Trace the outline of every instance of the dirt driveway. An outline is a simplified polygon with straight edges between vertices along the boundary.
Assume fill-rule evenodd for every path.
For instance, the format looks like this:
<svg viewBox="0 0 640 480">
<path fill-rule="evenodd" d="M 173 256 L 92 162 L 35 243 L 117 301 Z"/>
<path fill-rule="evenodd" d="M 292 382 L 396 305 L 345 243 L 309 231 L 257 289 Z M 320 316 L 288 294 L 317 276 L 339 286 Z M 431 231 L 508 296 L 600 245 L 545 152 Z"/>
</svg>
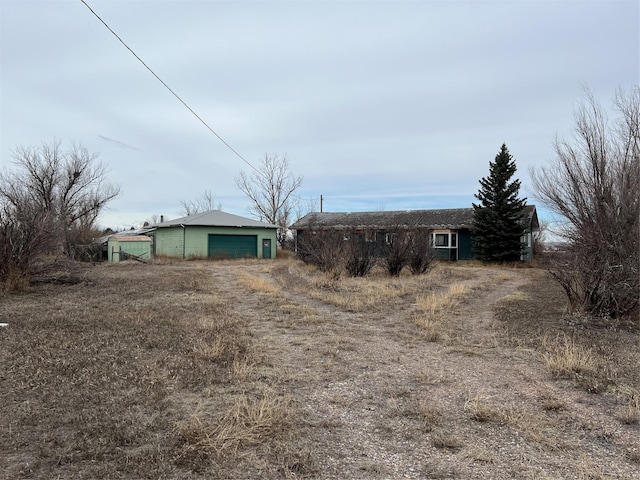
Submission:
<svg viewBox="0 0 640 480">
<path fill-rule="evenodd" d="M 454 478 L 501 479 L 524 478 L 640 478 L 637 462 L 640 438 L 637 424 L 624 424 L 615 418 L 621 403 L 616 395 L 593 395 L 575 388 L 571 381 L 551 379 L 540 353 L 516 346 L 507 327 L 494 319 L 494 304 L 524 295 L 519 289 L 543 280 L 540 272 L 523 269 L 462 268 L 441 271 L 424 283 L 423 292 L 410 291 L 391 304 L 371 301 L 365 309 L 330 300 L 340 289 L 358 291 L 357 278 L 335 282 L 317 277 L 313 280 L 295 264 L 273 267 L 261 262 L 238 265 L 228 264 L 213 271 L 221 291 L 249 322 L 263 356 L 281 373 L 280 388 L 292 397 L 299 414 L 302 437 L 299 448 L 308 454 L 314 478 Z M 435 335 L 426 336 L 420 324 L 419 298 L 454 283 L 465 292 L 445 315 Z M 558 310 L 558 301 L 540 305 L 541 311 Z M 387 288 L 404 288 L 402 282 L 386 279 Z M 246 285 L 254 280 L 254 295 L 247 295 Z M 327 302 L 316 292 L 325 288 Z"/>
</svg>

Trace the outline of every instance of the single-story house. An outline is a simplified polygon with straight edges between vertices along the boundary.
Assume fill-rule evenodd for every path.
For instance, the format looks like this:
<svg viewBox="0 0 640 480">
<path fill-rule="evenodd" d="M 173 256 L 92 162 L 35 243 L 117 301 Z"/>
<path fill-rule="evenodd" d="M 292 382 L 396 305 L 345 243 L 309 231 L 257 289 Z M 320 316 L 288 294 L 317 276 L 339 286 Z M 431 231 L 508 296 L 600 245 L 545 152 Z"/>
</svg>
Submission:
<svg viewBox="0 0 640 480">
<path fill-rule="evenodd" d="M 103 237 L 98 241 L 102 244 L 103 252 L 103 256 L 107 261 L 116 263 L 131 257 L 142 260 L 147 260 L 151 258 L 151 239 L 148 235 L 130 234 L 124 232 L 119 234 L 113 234 Z"/>
<path fill-rule="evenodd" d="M 195 257 L 226 258 L 242 258 L 246 257 L 261 258 L 276 258 L 276 238 L 277 226 L 224 212 L 220 210 L 210 210 L 153 225 L 149 234 L 153 239 L 153 254 L 184 258 Z"/>
<path fill-rule="evenodd" d="M 349 231 L 363 235 L 364 241 L 381 242 L 386 240 L 387 234 L 399 229 L 409 229 L 426 230 L 430 233 L 432 244 L 436 250 L 439 258 L 451 260 L 466 260 L 474 258 L 472 245 L 474 208 L 458 208 L 451 209 L 360 212 L 321 212 L 309 213 L 293 224 L 290 228 L 296 231 L 297 240 L 318 230 L 329 230 Z M 524 212 L 522 241 L 524 248 L 521 260 L 529 261 L 533 258 L 533 234 L 539 230 L 539 225 L 535 205 L 526 205 Z"/>
</svg>

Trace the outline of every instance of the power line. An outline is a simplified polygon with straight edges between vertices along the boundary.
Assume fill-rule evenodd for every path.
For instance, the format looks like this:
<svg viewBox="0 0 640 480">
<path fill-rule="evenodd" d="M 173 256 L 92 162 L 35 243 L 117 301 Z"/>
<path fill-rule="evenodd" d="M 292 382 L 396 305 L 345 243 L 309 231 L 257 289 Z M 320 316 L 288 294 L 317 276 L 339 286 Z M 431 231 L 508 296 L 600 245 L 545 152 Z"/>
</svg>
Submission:
<svg viewBox="0 0 640 480">
<path fill-rule="evenodd" d="M 261 175 L 263 174 L 239 153 L 214 130 L 169 86 L 135 53 L 113 29 L 89 6 L 85 0 L 80 0 L 91 12 L 119 41 L 166 89 L 177 99 L 212 133 L 230 150 L 239 158 L 256 172 Z"/>
</svg>

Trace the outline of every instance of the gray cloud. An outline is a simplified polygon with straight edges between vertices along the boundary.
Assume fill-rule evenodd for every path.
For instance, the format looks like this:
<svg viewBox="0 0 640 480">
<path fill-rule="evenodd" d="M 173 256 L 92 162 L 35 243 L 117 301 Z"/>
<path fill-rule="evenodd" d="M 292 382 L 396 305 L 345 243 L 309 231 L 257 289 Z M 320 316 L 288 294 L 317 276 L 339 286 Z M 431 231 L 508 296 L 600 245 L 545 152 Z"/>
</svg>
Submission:
<svg viewBox="0 0 640 480">
<path fill-rule="evenodd" d="M 348 1 L 264 2 L 141 1 L 94 1 L 94 9 L 206 122 L 248 160 L 256 164 L 266 151 L 287 154 L 294 169 L 306 178 L 300 193 L 303 198 L 327 196 L 326 205 L 336 209 L 457 207 L 470 202 L 502 142 L 506 142 L 519 165 L 518 177 L 528 186 L 528 168 L 544 164 L 553 154 L 553 137 L 571 135 L 574 108 L 586 84 L 606 106 L 617 88 L 637 84 L 640 68 L 640 5 L 635 1 L 603 1 L 355 2 Z M 79 2 L 58 1 L 4 0 L 1 4 L 0 165 L 9 166 L 13 147 L 57 139 L 80 142 L 111 165 L 110 178 L 121 185 L 123 193 L 99 221 L 113 226 L 140 223 L 153 214 L 178 215 L 180 200 L 193 198 L 208 189 L 216 193 L 223 209 L 245 216 L 247 202 L 234 186 L 234 178 L 248 167 L 198 122 Z"/>
</svg>

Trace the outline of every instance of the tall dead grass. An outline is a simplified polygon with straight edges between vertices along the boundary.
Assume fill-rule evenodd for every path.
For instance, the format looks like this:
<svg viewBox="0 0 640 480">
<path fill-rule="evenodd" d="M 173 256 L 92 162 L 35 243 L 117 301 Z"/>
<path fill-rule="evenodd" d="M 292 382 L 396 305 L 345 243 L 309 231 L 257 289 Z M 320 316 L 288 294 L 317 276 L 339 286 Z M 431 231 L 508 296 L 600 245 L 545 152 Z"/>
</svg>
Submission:
<svg viewBox="0 0 640 480">
<path fill-rule="evenodd" d="M 594 371 L 596 363 L 592 350 L 578 344 L 571 338 L 563 334 L 562 336 L 551 339 L 547 336 L 543 337 L 542 342 L 544 350 L 543 358 L 548 371 L 554 378 L 573 378 L 575 374 L 581 374 L 590 373 Z"/>
<path fill-rule="evenodd" d="M 346 277 L 321 272 L 299 261 L 288 260 L 273 266 L 272 274 L 278 283 L 293 291 L 299 292 L 348 312 L 356 313 L 363 312 L 388 311 L 391 307 L 404 305 L 409 301 L 413 302 L 415 297 L 437 289 L 444 283 L 449 283 L 453 280 L 470 278 L 474 274 L 462 269 L 452 269 L 446 264 L 438 264 L 425 275 L 411 275 L 408 271 L 395 278 L 390 277 L 382 268 L 375 268 L 367 277 Z"/>
<path fill-rule="evenodd" d="M 430 292 L 424 295 L 419 295 L 416 299 L 416 311 L 413 317 L 414 321 L 421 330 L 425 339 L 429 341 L 437 341 L 444 338 L 448 338 L 450 335 L 452 317 L 455 313 L 457 307 L 470 291 L 469 287 L 461 283 L 457 282 L 452 284 L 444 291 L 434 292 Z"/>
<path fill-rule="evenodd" d="M 203 455 L 215 457 L 219 459 L 225 456 L 237 454 L 242 448 L 259 445 L 280 436 L 291 427 L 290 402 L 287 398 L 268 392 L 257 398 L 250 398 L 245 394 L 240 395 L 232 406 L 220 415 L 208 419 L 205 412 L 196 412 L 186 421 L 179 422 L 176 427 L 183 443 L 176 456 L 177 461 L 182 462 L 188 459 L 199 458 Z"/>
</svg>

